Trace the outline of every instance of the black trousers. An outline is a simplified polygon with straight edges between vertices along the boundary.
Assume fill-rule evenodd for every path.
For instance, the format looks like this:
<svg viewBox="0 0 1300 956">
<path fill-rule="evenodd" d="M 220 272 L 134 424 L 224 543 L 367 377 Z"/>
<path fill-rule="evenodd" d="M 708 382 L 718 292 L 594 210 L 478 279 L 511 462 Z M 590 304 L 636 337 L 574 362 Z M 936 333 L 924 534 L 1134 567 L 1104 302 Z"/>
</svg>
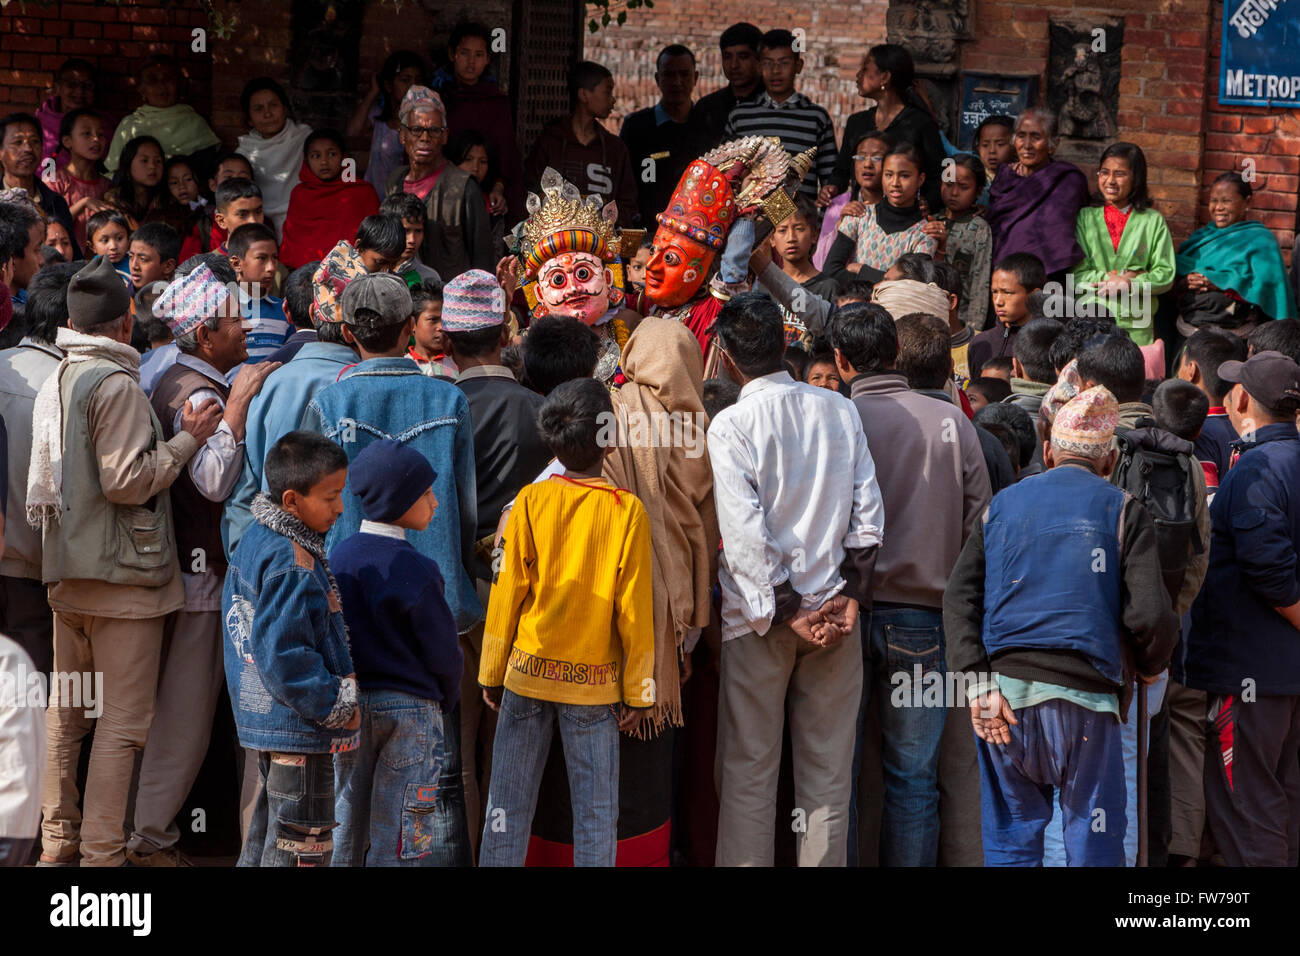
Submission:
<svg viewBox="0 0 1300 956">
<path fill-rule="evenodd" d="M 1248 703 L 1240 696 L 1209 694 L 1207 705 L 1207 740 L 1204 769 L 1207 823 L 1220 852 L 1229 866 L 1296 866 L 1300 851 L 1300 696 L 1262 696 Z"/>
</svg>

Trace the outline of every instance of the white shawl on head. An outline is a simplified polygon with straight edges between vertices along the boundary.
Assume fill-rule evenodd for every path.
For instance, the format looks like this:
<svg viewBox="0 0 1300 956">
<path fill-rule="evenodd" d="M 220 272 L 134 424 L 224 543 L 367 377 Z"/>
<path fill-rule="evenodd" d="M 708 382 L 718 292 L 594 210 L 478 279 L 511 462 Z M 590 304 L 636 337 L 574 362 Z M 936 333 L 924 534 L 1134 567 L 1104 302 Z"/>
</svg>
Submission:
<svg viewBox="0 0 1300 956">
<path fill-rule="evenodd" d="M 299 181 L 299 172 L 304 159 L 303 151 L 304 143 L 312 131 L 310 126 L 287 119 L 284 127 L 274 137 L 266 138 L 254 130 L 238 138 L 238 152 L 247 158 L 252 165 L 257 184 L 262 192 L 264 211 L 267 221 L 272 224 L 279 242 L 284 217 L 289 205 L 291 192 Z"/>
</svg>

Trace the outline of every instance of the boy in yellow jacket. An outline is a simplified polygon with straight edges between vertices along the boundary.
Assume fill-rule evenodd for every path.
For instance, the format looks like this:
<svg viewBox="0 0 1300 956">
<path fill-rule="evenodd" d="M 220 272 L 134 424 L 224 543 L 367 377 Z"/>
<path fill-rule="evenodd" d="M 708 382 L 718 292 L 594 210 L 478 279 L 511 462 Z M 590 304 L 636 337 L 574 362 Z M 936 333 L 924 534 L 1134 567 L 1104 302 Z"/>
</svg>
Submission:
<svg viewBox="0 0 1300 956">
<path fill-rule="evenodd" d="M 601 478 L 602 437 L 612 432 L 613 408 L 605 387 L 591 378 L 567 382 L 555 389 L 539 411 L 539 429 L 566 472 L 525 487 L 516 499 L 502 543 L 503 553 L 490 598 L 479 676 L 487 704 L 499 713 L 480 862 L 482 866 L 518 866 L 524 864 L 533 814 L 554 727 L 558 722 L 572 795 L 575 866 L 614 866 L 616 857 L 619 778 L 619 731 L 633 732 L 655 702 L 650 537 L 646 511 L 637 497 Z"/>
</svg>

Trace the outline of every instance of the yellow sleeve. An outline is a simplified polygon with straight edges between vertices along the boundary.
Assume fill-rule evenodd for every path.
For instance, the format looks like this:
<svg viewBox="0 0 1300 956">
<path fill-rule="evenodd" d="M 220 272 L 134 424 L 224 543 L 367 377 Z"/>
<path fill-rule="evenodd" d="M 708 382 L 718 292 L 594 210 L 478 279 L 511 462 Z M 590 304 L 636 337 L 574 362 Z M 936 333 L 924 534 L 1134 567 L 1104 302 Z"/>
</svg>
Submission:
<svg viewBox="0 0 1300 956">
<path fill-rule="evenodd" d="M 652 561 L 648 516 L 638 499 L 633 509 L 620 560 L 619 573 L 615 591 L 615 628 L 623 650 L 624 662 L 623 697 L 625 705 L 635 708 L 651 707 L 656 702 L 656 689 L 653 681 L 655 648 L 653 626 Z"/>
<path fill-rule="evenodd" d="M 478 681 L 482 687 L 503 687 L 510 653 L 517 633 L 522 605 L 529 588 L 529 566 L 536 562 L 528 516 L 529 495 L 526 487 L 518 497 L 509 517 L 501 546 L 503 551 L 500 565 L 494 577 L 485 626 Z"/>
</svg>

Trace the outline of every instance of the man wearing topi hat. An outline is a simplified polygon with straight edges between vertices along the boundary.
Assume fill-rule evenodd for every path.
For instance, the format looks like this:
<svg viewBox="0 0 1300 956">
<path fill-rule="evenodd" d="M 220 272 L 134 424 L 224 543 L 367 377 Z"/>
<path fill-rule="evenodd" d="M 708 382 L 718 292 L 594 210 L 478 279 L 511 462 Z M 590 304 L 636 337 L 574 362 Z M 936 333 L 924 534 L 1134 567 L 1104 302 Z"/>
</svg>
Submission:
<svg viewBox="0 0 1300 956">
<path fill-rule="evenodd" d="M 229 387 L 225 376 L 248 358 L 238 296 L 204 264 L 172 281 L 153 304 L 153 313 L 167 324 L 179 349 L 179 358 L 159 378 L 150 399 L 167 439 L 181 430 L 184 409 L 215 400 L 224 413 L 217 429 L 196 452 L 173 485 L 174 524 L 186 606 L 170 617 L 164 639 L 164 662 L 159 678 L 155 715 L 141 763 L 132 833 L 126 855 L 136 865 L 165 866 L 187 865 L 176 846 L 180 833 L 174 822 L 203 763 L 224 674 L 221 638 L 221 594 L 227 565 L 219 531 L 224 503 L 241 471 L 246 416 L 251 401 L 278 363 L 244 364 Z"/>
<path fill-rule="evenodd" d="M 69 328 L 59 329 L 56 343 L 67 355 L 37 394 L 33 415 L 33 447 L 28 479 L 27 518 L 43 531 L 43 575 L 54 614 L 54 669 L 60 673 L 102 674 L 102 696 L 93 712 L 85 701 L 64 700 L 56 683 L 48 705 L 48 763 L 45 783 L 42 863 L 74 865 L 79 852 L 83 866 L 121 866 L 124 862 L 123 822 L 136 754 L 144 746 L 153 715 L 165 615 L 184 606 L 168 488 L 218 426 L 222 412 L 214 400 L 184 408 L 178 432 L 169 440 L 138 384 L 140 354 L 131 346 L 130 298 L 111 262 L 99 255 L 73 277 L 68 290 Z M 82 741 L 93 724 L 95 734 L 82 810 L 79 814 L 75 771 Z"/>
<path fill-rule="evenodd" d="M 1206 823 L 1229 866 L 1295 866 L 1300 828 L 1300 536 L 1300 440 L 1295 421 L 1300 402 L 1300 366 L 1278 351 L 1262 351 L 1245 361 L 1225 361 L 1218 368 L 1219 379 L 1231 386 L 1223 402 L 1232 425 L 1241 437 L 1233 446 L 1237 459 L 1222 481 L 1211 506 L 1211 541 L 1208 574 L 1192 609 L 1185 665 L 1187 687 L 1207 691 L 1207 734 L 1204 774 Z"/>
<path fill-rule="evenodd" d="M 1127 804 L 1120 723 L 1132 691 L 1132 665 L 1143 678 L 1155 677 L 1166 667 L 1178 635 L 1178 623 L 1162 580 L 1153 522 L 1142 504 L 1105 480 L 1116 460 L 1111 441 L 1119 419 L 1115 396 L 1097 385 L 1077 394 L 1056 411 L 1044 450 L 1045 470 L 997 493 L 964 547 L 943 596 L 948 669 L 965 674 L 980 768 L 984 864 L 992 866 L 1041 866 L 1044 832 L 1053 815 L 1053 787 L 1060 788 L 1067 866 L 1124 866 L 1126 825 L 1136 814 Z"/>
</svg>

